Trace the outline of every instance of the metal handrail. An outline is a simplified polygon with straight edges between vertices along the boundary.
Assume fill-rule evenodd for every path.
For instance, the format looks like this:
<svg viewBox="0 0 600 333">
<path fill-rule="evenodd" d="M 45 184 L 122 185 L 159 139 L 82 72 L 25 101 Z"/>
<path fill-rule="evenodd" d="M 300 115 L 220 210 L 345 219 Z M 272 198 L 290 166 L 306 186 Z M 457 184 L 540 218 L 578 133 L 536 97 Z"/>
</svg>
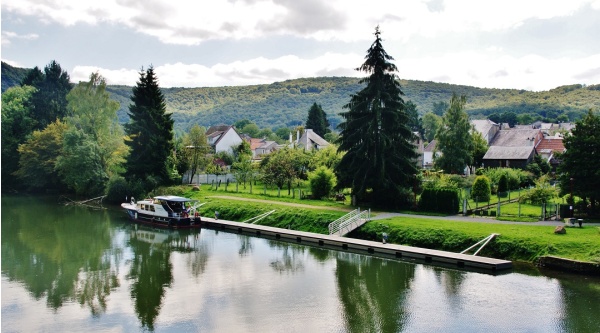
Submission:
<svg viewBox="0 0 600 333">
<path fill-rule="evenodd" d="M 360 212 L 360 208 L 359 208 L 343 216 L 334 222 L 330 223 L 329 228 L 330 235 L 335 234 L 343 230 L 347 232 L 353 230 L 355 226 L 359 221 L 363 220 L 370 220 L 370 210 Z"/>
</svg>

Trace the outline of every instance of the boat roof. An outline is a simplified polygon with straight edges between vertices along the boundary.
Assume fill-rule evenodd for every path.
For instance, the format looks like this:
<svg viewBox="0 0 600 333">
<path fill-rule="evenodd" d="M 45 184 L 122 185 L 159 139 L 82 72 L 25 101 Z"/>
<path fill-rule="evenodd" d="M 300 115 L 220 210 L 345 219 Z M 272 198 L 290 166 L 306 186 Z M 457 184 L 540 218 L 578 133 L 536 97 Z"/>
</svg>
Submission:
<svg viewBox="0 0 600 333">
<path fill-rule="evenodd" d="M 199 201 L 197 200 L 188 198 L 177 196 L 168 195 L 166 196 L 159 196 L 153 197 L 158 200 L 162 200 L 176 202 L 184 202 Z"/>
</svg>

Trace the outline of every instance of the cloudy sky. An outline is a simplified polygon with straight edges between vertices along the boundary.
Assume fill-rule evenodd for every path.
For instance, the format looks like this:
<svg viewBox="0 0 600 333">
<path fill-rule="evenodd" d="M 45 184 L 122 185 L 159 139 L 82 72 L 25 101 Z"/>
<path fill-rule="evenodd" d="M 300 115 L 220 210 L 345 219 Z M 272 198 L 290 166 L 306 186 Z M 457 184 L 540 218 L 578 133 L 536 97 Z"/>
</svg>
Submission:
<svg viewBox="0 0 600 333">
<path fill-rule="evenodd" d="M 298 0 L 1 0 L 1 59 L 17 67 L 43 67 L 55 59 L 71 76 L 72 82 L 86 80 L 92 72 L 99 71 L 110 84 L 135 85 L 140 68 L 154 65 L 161 87 L 194 87 L 262 84 L 302 77 L 329 76 L 365 76 L 355 70 L 361 63 L 371 43 L 375 26 L 380 25 L 386 51 L 395 58 L 399 78 L 496 88 L 515 88 L 539 91 L 567 84 L 600 84 L 600 0 Z"/>
</svg>

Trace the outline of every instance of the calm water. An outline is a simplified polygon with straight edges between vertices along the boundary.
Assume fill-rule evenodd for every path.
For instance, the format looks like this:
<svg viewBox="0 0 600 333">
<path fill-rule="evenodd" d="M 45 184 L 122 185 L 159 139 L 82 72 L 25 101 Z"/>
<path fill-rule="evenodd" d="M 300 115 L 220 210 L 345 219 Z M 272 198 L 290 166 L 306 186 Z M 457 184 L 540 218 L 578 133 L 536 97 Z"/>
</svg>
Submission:
<svg viewBox="0 0 600 333">
<path fill-rule="evenodd" d="M 56 199 L 45 200 L 2 196 L 1 241 L 2 296 L 1 332 L 80 332 L 84 331 L 129 332 L 133 331 L 180 332 L 534 332 L 600 332 L 600 280 L 575 276 L 558 275 L 544 276 L 534 269 L 515 269 L 512 273 L 496 276 L 441 268 L 303 246 L 282 242 L 210 230 L 177 232 L 134 227 L 119 210 L 96 211 L 58 205 Z"/>
</svg>

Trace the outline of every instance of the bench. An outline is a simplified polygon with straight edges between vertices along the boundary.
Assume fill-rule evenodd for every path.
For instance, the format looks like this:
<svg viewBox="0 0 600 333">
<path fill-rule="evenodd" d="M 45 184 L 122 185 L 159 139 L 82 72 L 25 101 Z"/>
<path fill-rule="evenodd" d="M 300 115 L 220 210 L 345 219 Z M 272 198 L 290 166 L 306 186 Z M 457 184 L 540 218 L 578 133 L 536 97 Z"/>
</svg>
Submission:
<svg viewBox="0 0 600 333">
<path fill-rule="evenodd" d="M 582 227 L 583 221 L 583 219 L 567 218 L 565 218 L 565 224 L 566 226 L 570 226 L 574 227 L 577 224 L 580 226 L 578 227 Z"/>
</svg>

